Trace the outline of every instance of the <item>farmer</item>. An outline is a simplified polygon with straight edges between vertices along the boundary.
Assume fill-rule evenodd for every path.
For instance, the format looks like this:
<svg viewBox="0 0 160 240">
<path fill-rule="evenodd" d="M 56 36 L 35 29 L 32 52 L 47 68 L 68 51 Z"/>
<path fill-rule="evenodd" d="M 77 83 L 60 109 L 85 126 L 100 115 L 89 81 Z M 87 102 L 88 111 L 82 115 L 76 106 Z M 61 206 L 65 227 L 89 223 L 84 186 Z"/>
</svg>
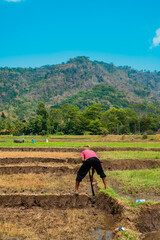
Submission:
<svg viewBox="0 0 160 240">
<path fill-rule="evenodd" d="M 99 159 L 95 152 L 91 150 L 83 150 L 81 154 L 81 158 L 83 163 L 78 172 L 77 175 L 75 189 L 75 190 L 71 192 L 76 195 L 79 195 L 78 191 L 79 185 L 82 180 L 86 175 L 92 166 L 92 173 L 91 180 L 93 183 L 93 176 L 96 169 L 97 174 L 101 177 L 104 184 L 105 189 L 108 190 L 108 188 L 106 182 L 106 175 L 105 175 L 103 170 Z"/>
</svg>

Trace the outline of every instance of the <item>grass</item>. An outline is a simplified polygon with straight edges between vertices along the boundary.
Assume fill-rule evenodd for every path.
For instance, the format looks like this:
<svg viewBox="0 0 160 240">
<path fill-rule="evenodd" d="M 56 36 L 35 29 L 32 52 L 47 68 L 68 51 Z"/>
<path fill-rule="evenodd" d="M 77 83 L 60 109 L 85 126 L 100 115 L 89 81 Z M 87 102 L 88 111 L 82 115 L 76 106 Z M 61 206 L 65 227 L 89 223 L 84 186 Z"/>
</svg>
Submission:
<svg viewBox="0 0 160 240">
<path fill-rule="evenodd" d="M 160 169 L 156 169 L 152 170 L 142 170 L 122 171 L 118 171 L 108 172 L 106 173 L 108 181 L 114 185 L 112 186 L 117 186 L 119 189 L 121 193 L 127 194 L 136 195 L 140 193 L 145 193 L 143 194 L 151 193 L 156 195 L 159 194 L 160 184 Z"/>
<path fill-rule="evenodd" d="M 120 195 L 116 193 L 113 189 L 108 186 L 108 190 L 107 191 L 104 189 L 103 188 L 102 182 L 99 186 L 101 187 L 100 191 L 101 193 L 105 193 L 106 195 L 106 193 L 110 195 L 111 197 L 116 198 L 122 198 L 119 196 Z"/>
<path fill-rule="evenodd" d="M 7 164 L 7 166 L 5 163 L 5 168 L 6 166 L 9 167 L 14 167 L 16 166 L 27 167 L 25 166 L 30 167 L 36 166 L 45 167 L 55 167 L 57 168 L 62 167 L 66 167 L 70 169 L 73 169 L 78 166 L 79 167 L 82 165 L 80 164 L 75 164 L 77 165 L 73 164 L 64 163 L 52 162 L 46 162 L 48 163 L 40 162 L 25 162 L 27 163 L 20 162 L 22 163 L 17 163 L 15 166 L 15 163 L 11 164 Z M 4 167 L 4 164 L 1 165 L 0 163 L 0 167 Z"/>
<path fill-rule="evenodd" d="M 138 208 L 142 205 L 151 204 L 149 205 L 154 205 L 159 204 L 159 203 L 152 201 L 148 201 L 144 202 L 136 203 L 133 201 L 131 201 L 127 198 L 122 197 L 118 194 L 116 193 L 114 189 L 108 186 L 108 190 L 106 191 L 107 190 L 103 189 L 103 185 L 100 181 L 99 184 L 98 184 L 100 188 L 101 188 L 99 192 L 102 193 L 109 195 L 110 197 L 120 199 L 124 201 L 122 202 L 126 203 L 124 204 L 130 207 Z"/>
<path fill-rule="evenodd" d="M 139 234 L 137 234 L 137 233 L 130 230 L 126 230 L 124 231 L 118 232 L 116 235 L 116 240 L 140 240 Z"/>
<path fill-rule="evenodd" d="M 62 239 L 69 240 L 74 239 L 79 240 L 83 239 L 87 240 L 91 240 L 96 239 L 92 232 L 98 228 L 105 228 L 105 217 L 103 213 L 97 210 L 91 209 L 80 209 L 56 210 L 58 209 L 50 210 L 45 210 L 38 208 L 33 209 L 24 209 L 23 211 L 20 209 L 5 209 L 1 209 L 0 214 L 0 239 L 13 239 L 28 240 L 35 239 L 33 240 L 43 239 L 58 240 Z"/>
<path fill-rule="evenodd" d="M 8 221 L 9 222 L 0 222 L 0 239 L 31 239 L 32 235 L 33 236 L 31 231 L 27 228 L 27 226 L 24 228 L 22 228 L 16 224 L 13 223 Z M 39 239 L 38 236 L 34 236 L 34 240 L 38 240 Z"/>
<path fill-rule="evenodd" d="M 103 152 L 99 152 L 100 157 L 103 159 L 160 159 L 160 152 L 156 151 L 105 151 Z"/>
<path fill-rule="evenodd" d="M 83 147 L 87 145 L 89 145 L 89 147 L 97 146 L 106 147 L 121 147 L 119 148 L 126 147 L 130 147 L 150 148 L 159 148 L 160 146 L 160 144 L 156 142 L 143 142 L 145 143 L 139 142 L 136 143 L 132 142 L 93 142 L 75 142 L 77 141 L 71 142 L 64 141 L 58 142 L 47 142 L 49 143 L 43 142 L 37 142 L 36 138 L 35 141 L 36 141 L 34 144 L 30 142 L 18 143 L 14 143 L 12 140 L 8 141 L 0 142 L 0 147 Z"/>
<path fill-rule="evenodd" d="M 131 147 L 152 148 L 159 148 L 160 146 L 159 142 L 156 142 L 147 140 L 139 142 L 137 141 L 131 141 L 131 136 L 126 136 L 126 141 L 121 140 L 122 136 L 116 135 L 110 135 L 106 137 L 100 136 L 93 136 L 89 135 L 85 136 L 57 136 L 53 135 L 47 136 L 25 136 L 25 142 L 23 143 L 14 143 L 13 140 L 15 139 L 22 140 L 23 138 L 22 136 L 16 137 L 18 136 L 5 136 L 1 135 L 0 138 L 0 147 L 84 147 L 85 145 L 94 146 L 98 146 L 119 147 Z M 33 137 L 35 141 L 34 145 L 31 141 Z M 48 143 L 47 144 L 46 139 L 48 139 Z M 137 136 L 138 138 L 142 136 Z"/>
<path fill-rule="evenodd" d="M 29 174 L 22 174 L 4 175 L 0 175 L 0 194 L 10 194 L 17 193 L 38 194 L 62 194 L 71 193 L 75 186 L 76 173 L 75 175 L 64 175 L 42 174 L 35 174 L 31 173 Z M 86 177 L 83 181 L 80 186 L 79 191 L 81 194 L 84 193 L 90 194 L 91 190 L 89 181 L 89 177 Z"/>
</svg>

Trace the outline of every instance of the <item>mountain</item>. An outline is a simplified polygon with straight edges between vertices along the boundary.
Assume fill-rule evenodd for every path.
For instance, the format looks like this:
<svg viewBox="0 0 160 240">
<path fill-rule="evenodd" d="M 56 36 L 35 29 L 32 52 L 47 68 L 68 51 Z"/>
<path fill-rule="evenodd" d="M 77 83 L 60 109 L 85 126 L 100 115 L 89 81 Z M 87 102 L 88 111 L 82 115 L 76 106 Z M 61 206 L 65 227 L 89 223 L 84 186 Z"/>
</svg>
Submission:
<svg viewBox="0 0 160 240">
<path fill-rule="evenodd" d="M 94 103 L 99 103 L 101 102 L 103 108 L 107 110 L 108 109 L 112 107 L 120 108 L 124 108 L 129 106 L 130 102 L 127 100 L 126 96 L 123 92 L 119 91 L 114 87 L 110 85 L 102 83 L 96 85 L 90 89 L 85 91 L 81 91 L 76 94 L 69 97 L 67 97 L 63 100 L 62 100 L 60 105 L 66 104 L 67 103 L 71 104 L 76 105 L 81 109 L 85 109 L 86 106 L 96 104 Z M 58 108 L 59 106 L 59 104 L 52 106 L 52 108 Z"/>
<path fill-rule="evenodd" d="M 0 68 L 0 111 L 10 112 L 14 116 L 18 115 L 21 119 L 35 113 L 37 105 L 40 101 L 44 102 L 48 107 L 53 107 L 58 106 L 63 103 L 68 103 L 76 104 L 81 108 L 93 103 L 100 102 L 108 108 L 113 106 L 118 107 L 126 107 L 131 105 L 140 104 L 150 105 L 159 107 L 160 99 L 160 72 L 153 73 L 134 70 L 127 66 L 121 67 L 117 67 L 112 64 L 90 60 L 86 57 L 76 57 L 78 58 L 71 59 L 66 63 L 55 65 L 48 65 L 38 68 Z"/>
</svg>

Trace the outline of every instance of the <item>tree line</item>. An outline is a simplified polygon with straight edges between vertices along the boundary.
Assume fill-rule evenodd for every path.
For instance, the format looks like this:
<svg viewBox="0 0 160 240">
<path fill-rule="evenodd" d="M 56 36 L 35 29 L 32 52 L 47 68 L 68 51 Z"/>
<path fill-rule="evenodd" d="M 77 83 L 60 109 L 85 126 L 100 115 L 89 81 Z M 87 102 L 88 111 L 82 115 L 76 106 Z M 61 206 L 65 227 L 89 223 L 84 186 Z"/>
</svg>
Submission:
<svg viewBox="0 0 160 240">
<path fill-rule="evenodd" d="M 29 118 L 29 120 L 11 120 L 2 112 L 0 119 L 0 134 L 11 134 L 16 135 L 23 134 L 37 134 L 41 135 L 52 134 L 73 134 L 77 135 L 88 134 L 100 135 L 115 134 L 136 134 L 145 132 L 151 134 L 157 131 L 160 127 L 160 114 L 148 113 L 140 115 L 133 110 L 129 108 L 124 109 L 120 109 L 112 108 L 108 110 L 105 110 L 100 103 L 95 104 L 88 106 L 82 111 L 77 107 L 71 104 L 65 104 L 57 108 L 53 108 L 47 109 L 44 103 L 42 102 L 38 104 L 35 116 Z"/>
</svg>

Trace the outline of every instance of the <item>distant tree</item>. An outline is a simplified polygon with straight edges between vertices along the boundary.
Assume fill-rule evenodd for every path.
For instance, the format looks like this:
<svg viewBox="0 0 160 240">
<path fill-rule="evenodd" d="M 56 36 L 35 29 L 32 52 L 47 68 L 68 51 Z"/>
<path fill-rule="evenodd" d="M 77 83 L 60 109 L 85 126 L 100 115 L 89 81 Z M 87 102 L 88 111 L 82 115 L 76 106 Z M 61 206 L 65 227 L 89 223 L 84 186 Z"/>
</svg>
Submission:
<svg viewBox="0 0 160 240">
<path fill-rule="evenodd" d="M 92 133 L 90 134 L 97 135 L 101 135 L 102 133 L 101 124 L 99 120 L 91 120 L 89 125 L 88 128 L 88 130 Z"/>
<path fill-rule="evenodd" d="M 64 122 L 63 113 L 61 109 L 55 109 L 51 108 L 49 111 L 49 132 L 52 133 L 61 132 L 63 130 L 64 126 Z"/>
<path fill-rule="evenodd" d="M 141 132 L 144 132 L 150 129 L 151 123 L 151 118 L 148 116 L 143 116 L 140 120 Z"/>
<path fill-rule="evenodd" d="M 70 104 L 64 104 L 61 108 L 63 115 L 65 125 L 63 130 L 65 134 L 82 134 L 82 131 L 80 127 L 81 124 L 80 119 L 80 115 L 81 115 L 80 111 L 78 107 Z"/>
<path fill-rule="evenodd" d="M 15 130 L 14 134 L 21 134 L 25 132 L 25 123 L 18 121 L 15 122 L 15 128 L 14 126 Z"/>
<path fill-rule="evenodd" d="M 41 116 L 45 119 L 49 118 L 48 117 L 48 112 L 44 103 L 45 102 L 40 102 L 38 105 L 36 113 L 38 113 L 36 114 Z"/>
<path fill-rule="evenodd" d="M 6 117 L 4 113 L 5 112 L 2 112 L 1 116 L 1 120 L 2 118 L 3 120 L 7 118 Z"/>
<path fill-rule="evenodd" d="M 102 113 L 104 112 L 104 108 L 103 108 L 101 103 L 96 103 L 98 104 L 94 104 L 90 106 L 89 106 L 84 110 L 83 114 L 86 118 L 91 120 L 95 120 L 100 118 Z"/>
<path fill-rule="evenodd" d="M 36 111 L 38 116 L 37 117 L 38 134 L 39 133 L 41 134 L 43 130 L 43 135 L 45 131 L 47 134 L 48 132 L 48 119 L 49 115 L 44 103 L 42 102 L 38 104 L 37 111 Z"/>
</svg>

